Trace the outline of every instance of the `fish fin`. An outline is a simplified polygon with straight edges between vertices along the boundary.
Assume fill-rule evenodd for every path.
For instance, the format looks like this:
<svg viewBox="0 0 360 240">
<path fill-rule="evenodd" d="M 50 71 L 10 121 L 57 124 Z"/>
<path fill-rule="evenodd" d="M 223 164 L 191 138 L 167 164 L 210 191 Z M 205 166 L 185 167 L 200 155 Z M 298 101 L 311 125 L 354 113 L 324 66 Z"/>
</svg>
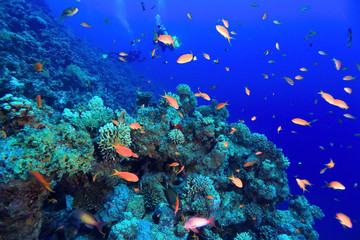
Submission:
<svg viewBox="0 0 360 240">
<path fill-rule="evenodd" d="M 208 223 L 215 227 L 216 227 L 214 221 L 215 217 L 218 217 L 216 215 L 214 216 L 209 219 L 208 218 Z"/>
<path fill-rule="evenodd" d="M 199 233 L 199 231 L 195 228 L 189 228 L 195 233 Z"/>
<path fill-rule="evenodd" d="M 48 72 L 43 69 L 42 70 L 42 71 L 48 74 Z"/>
<path fill-rule="evenodd" d="M 83 224 L 88 228 L 93 229 L 93 226 L 88 224 Z"/>
<path fill-rule="evenodd" d="M 103 225 L 104 226 L 108 224 L 113 222 L 112 221 L 110 222 L 97 222 L 95 225 L 99 232 L 104 236 L 105 236 L 105 233 L 102 232 Z"/>
</svg>

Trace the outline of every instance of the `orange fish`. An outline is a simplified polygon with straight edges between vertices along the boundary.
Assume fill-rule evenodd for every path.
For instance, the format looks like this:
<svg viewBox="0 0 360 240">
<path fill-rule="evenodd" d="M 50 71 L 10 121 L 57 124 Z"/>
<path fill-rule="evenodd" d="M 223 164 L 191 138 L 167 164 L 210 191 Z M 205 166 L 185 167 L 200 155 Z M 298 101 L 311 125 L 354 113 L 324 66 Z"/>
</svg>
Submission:
<svg viewBox="0 0 360 240">
<path fill-rule="evenodd" d="M 140 129 L 143 127 L 138 123 L 135 122 L 135 123 L 130 124 L 129 126 L 130 128 L 135 130 Z"/>
<path fill-rule="evenodd" d="M 288 84 L 292 85 L 293 87 L 294 83 L 294 82 L 291 78 L 285 77 L 284 78 Z"/>
<path fill-rule="evenodd" d="M 257 163 L 259 161 L 257 160 L 253 161 L 251 161 L 244 164 L 243 167 L 249 167 Z"/>
<path fill-rule="evenodd" d="M 263 76 L 266 80 L 267 79 L 270 77 L 266 74 L 263 74 Z"/>
<path fill-rule="evenodd" d="M 179 199 L 177 194 L 175 206 L 175 209 L 174 213 L 176 214 L 178 212 L 179 208 Z"/>
<path fill-rule="evenodd" d="M 230 105 L 226 102 L 224 103 L 219 103 L 216 107 L 216 109 L 220 109 L 228 105 Z"/>
<path fill-rule="evenodd" d="M 349 94 L 353 93 L 352 92 L 352 89 L 347 87 L 345 87 L 344 90 L 346 92 Z"/>
<path fill-rule="evenodd" d="M 263 152 L 259 151 L 255 153 L 256 156 L 262 154 L 262 153 Z"/>
<path fill-rule="evenodd" d="M 97 172 L 94 176 L 93 178 L 93 182 L 95 182 L 96 178 L 96 176 L 101 172 Z"/>
<path fill-rule="evenodd" d="M 176 176 L 178 174 L 184 170 L 184 166 L 183 165 L 177 174 L 176 172 Z"/>
<path fill-rule="evenodd" d="M 90 25 L 84 22 L 81 22 L 80 25 L 87 28 L 92 28 Z"/>
<path fill-rule="evenodd" d="M 343 80 L 347 81 L 352 80 L 356 79 L 355 78 L 355 77 L 348 75 L 344 77 L 343 76 Z"/>
<path fill-rule="evenodd" d="M 52 199 L 48 199 L 48 202 L 53 203 L 53 204 L 59 202 L 54 198 Z"/>
<path fill-rule="evenodd" d="M 255 121 L 256 120 L 256 116 L 253 116 L 251 119 L 251 121 Z"/>
<path fill-rule="evenodd" d="M 139 192 L 140 191 L 139 188 L 134 188 L 135 193 L 136 192 Z"/>
<path fill-rule="evenodd" d="M 118 121 L 114 120 L 110 120 L 116 125 L 119 125 Z"/>
<path fill-rule="evenodd" d="M 305 184 L 301 179 L 297 178 L 296 179 L 297 183 L 299 186 L 303 191 L 303 192 L 307 191 L 306 188 Z"/>
<path fill-rule="evenodd" d="M 341 61 L 334 58 L 332 59 L 334 62 L 336 70 L 340 70 L 341 68 Z"/>
<path fill-rule="evenodd" d="M 243 205 L 239 205 L 239 208 L 243 208 L 245 206 Z"/>
<path fill-rule="evenodd" d="M 334 101 L 333 105 L 334 105 L 343 109 L 347 110 L 349 108 L 347 104 L 343 101 L 339 99 L 334 99 Z"/>
<path fill-rule="evenodd" d="M 225 70 L 228 71 L 229 71 L 229 67 L 225 67 Z"/>
<path fill-rule="evenodd" d="M 342 213 L 337 213 L 335 218 L 339 220 L 342 225 L 349 228 L 352 228 L 352 223 L 349 217 Z"/>
<path fill-rule="evenodd" d="M 199 93 L 197 93 L 193 94 L 197 97 L 201 97 L 206 100 L 210 101 L 211 99 L 208 94 L 200 92 L 200 91 L 198 88 Z"/>
<path fill-rule="evenodd" d="M 119 55 L 124 57 L 127 56 L 128 56 L 128 54 L 123 52 L 120 52 Z"/>
<path fill-rule="evenodd" d="M 334 181 L 329 183 L 326 185 L 326 186 L 330 188 L 332 188 L 338 190 L 345 190 L 345 186 L 340 183 L 341 182 Z"/>
<path fill-rule="evenodd" d="M 153 49 L 151 53 L 151 57 L 154 58 L 156 49 Z"/>
<path fill-rule="evenodd" d="M 181 56 L 177 59 L 177 63 L 182 64 L 187 63 L 193 60 L 194 58 L 194 56 L 192 52 L 190 53 L 192 54 L 185 54 Z"/>
<path fill-rule="evenodd" d="M 216 28 L 219 33 L 227 39 L 228 39 L 230 45 L 231 45 L 230 40 L 230 39 L 234 39 L 234 38 L 229 36 L 229 34 L 228 30 L 224 27 L 220 25 L 216 25 Z"/>
<path fill-rule="evenodd" d="M 179 106 L 176 99 L 173 97 L 167 95 L 166 92 L 167 91 L 163 91 L 165 92 L 165 95 L 164 96 L 160 96 L 166 99 L 170 106 L 176 109 L 180 108 L 179 107 Z"/>
<path fill-rule="evenodd" d="M 208 199 L 214 199 L 213 196 L 209 196 L 211 195 L 205 197 Z"/>
<path fill-rule="evenodd" d="M 312 122 L 306 122 L 308 121 L 298 118 L 294 118 L 293 120 L 292 118 L 292 122 L 299 125 L 306 126 L 310 126 L 310 123 Z"/>
<path fill-rule="evenodd" d="M 335 164 L 331 158 L 330 157 L 330 162 L 327 164 L 325 164 L 326 167 L 330 169 L 334 167 Z"/>
<path fill-rule="evenodd" d="M 243 186 L 243 184 L 241 180 L 242 179 L 236 178 L 234 176 L 232 172 L 232 177 L 228 178 L 230 177 L 226 177 L 231 180 L 232 180 L 232 181 L 237 187 L 242 188 Z"/>
<path fill-rule="evenodd" d="M 283 130 L 281 126 L 280 125 L 277 129 L 277 130 L 278 135 L 280 131 Z"/>
<path fill-rule="evenodd" d="M 349 114 L 343 114 L 344 117 L 351 119 L 355 119 L 355 117 L 353 115 Z"/>
<path fill-rule="evenodd" d="M 320 174 L 323 174 L 326 170 L 328 168 L 323 168 L 322 170 L 321 168 Z"/>
<path fill-rule="evenodd" d="M 91 228 L 95 226 L 101 234 L 105 236 L 105 232 L 104 234 L 102 231 L 103 226 L 112 222 L 97 222 L 96 218 L 91 214 L 85 211 L 79 210 L 80 209 L 75 209 L 73 212 L 74 217 L 80 221 L 80 222 L 86 224 L 84 225 L 90 228 Z"/>
<path fill-rule="evenodd" d="M 308 71 L 308 69 L 304 67 L 300 68 L 301 69 L 299 70 L 304 72 Z"/>
<path fill-rule="evenodd" d="M 64 229 L 64 225 L 61 226 L 55 230 L 55 232 L 62 229 L 63 227 Z"/>
<path fill-rule="evenodd" d="M 228 148 L 228 142 L 224 141 L 222 142 L 226 148 L 227 146 Z"/>
<path fill-rule="evenodd" d="M 174 167 L 179 166 L 179 163 L 175 162 L 172 163 L 168 166 L 170 167 Z"/>
<path fill-rule="evenodd" d="M 175 48 L 174 43 L 175 40 L 173 39 L 171 35 L 159 35 L 158 37 L 158 41 L 159 41 L 165 44 L 166 45 L 173 45 L 174 49 Z"/>
<path fill-rule="evenodd" d="M 51 185 L 57 181 L 53 181 L 49 183 L 45 180 L 42 174 L 36 171 L 32 170 L 30 170 L 29 173 L 41 184 L 48 190 L 51 192 L 56 192 L 51 189 Z"/>
<path fill-rule="evenodd" d="M 178 110 L 179 116 L 183 118 L 184 117 L 182 113 L 179 111 Z"/>
<path fill-rule="evenodd" d="M 125 58 L 121 57 L 119 57 L 119 61 L 120 60 L 124 62 L 127 62 Z"/>
<path fill-rule="evenodd" d="M 323 99 L 327 102 L 331 104 L 334 104 L 335 100 L 332 96 L 332 95 L 329 94 L 322 91 L 319 92 L 319 93 Z"/>
<path fill-rule="evenodd" d="M 262 17 L 263 20 L 265 20 L 267 16 L 267 13 L 264 13 Z"/>
<path fill-rule="evenodd" d="M 210 58 L 209 54 L 205 53 L 203 53 L 204 58 L 208 60 L 210 60 Z"/>
<path fill-rule="evenodd" d="M 37 95 L 36 102 L 37 100 L 37 106 L 38 108 L 42 108 L 41 101 L 41 95 Z"/>
<path fill-rule="evenodd" d="M 229 133 L 232 134 L 236 131 L 237 131 L 237 129 L 233 127 L 231 127 L 232 131 Z"/>
<path fill-rule="evenodd" d="M 229 24 L 227 20 L 223 19 L 220 21 L 222 21 L 224 26 L 227 28 L 229 27 Z"/>
<path fill-rule="evenodd" d="M 42 63 L 39 62 L 32 64 L 33 69 L 38 72 L 44 71 L 42 72 L 49 73 L 47 72 L 43 69 L 43 65 L 44 65 L 46 61 L 45 61 Z"/>
<path fill-rule="evenodd" d="M 192 15 L 189 13 L 187 13 L 188 18 L 191 20 L 192 20 Z"/>
<path fill-rule="evenodd" d="M 304 78 L 300 75 L 298 75 L 294 77 L 296 78 L 294 79 L 298 80 L 302 80 Z"/>
<path fill-rule="evenodd" d="M 245 91 L 248 96 L 250 95 L 250 90 L 246 87 L 245 86 Z"/>
<path fill-rule="evenodd" d="M 175 152 L 176 155 L 180 155 L 180 153 L 179 152 Z"/>
<path fill-rule="evenodd" d="M 117 154 L 118 153 L 122 156 L 127 157 L 131 157 L 133 154 L 132 150 L 129 148 L 122 145 L 117 142 L 116 141 L 115 145 L 111 145 L 116 149 Z"/>
<path fill-rule="evenodd" d="M 139 178 L 135 174 L 128 172 L 120 172 L 115 169 L 114 170 L 114 174 L 110 175 L 111 176 L 117 176 L 127 181 L 131 182 L 135 182 L 139 181 Z"/>
<path fill-rule="evenodd" d="M 275 45 L 277 50 L 280 50 L 279 43 L 277 41 L 276 45 Z"/>
</svg>

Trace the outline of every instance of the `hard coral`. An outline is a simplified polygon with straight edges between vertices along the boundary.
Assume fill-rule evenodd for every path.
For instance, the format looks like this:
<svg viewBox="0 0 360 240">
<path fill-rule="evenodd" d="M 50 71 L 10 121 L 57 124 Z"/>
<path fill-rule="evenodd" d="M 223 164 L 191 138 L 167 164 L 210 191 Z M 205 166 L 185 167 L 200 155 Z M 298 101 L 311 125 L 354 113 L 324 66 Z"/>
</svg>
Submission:
<svg viewBox="0 0 360 240">
<path fill-rule="evenodd" d="M 127 147 L 131 144 L 130 128 L 124 124 L 120 123 L 117 125 L 111 122 L 109 123 L 99 129 L 100 135 L 99 146 L 104 157 L 107 161 L 111 160 L 115 160 L 118 159 L 119 155 L 113 146 L 117 143 Z"/>
<path fill-rule="evenodd" d="M 183 133 L 178 129 L 174 129 L 170 131 L 168 135 L 170 139 L 173 142 L 171 143 L 178 144 L 182 144 L 186 141 L 185 140 Z"/>
</svg>

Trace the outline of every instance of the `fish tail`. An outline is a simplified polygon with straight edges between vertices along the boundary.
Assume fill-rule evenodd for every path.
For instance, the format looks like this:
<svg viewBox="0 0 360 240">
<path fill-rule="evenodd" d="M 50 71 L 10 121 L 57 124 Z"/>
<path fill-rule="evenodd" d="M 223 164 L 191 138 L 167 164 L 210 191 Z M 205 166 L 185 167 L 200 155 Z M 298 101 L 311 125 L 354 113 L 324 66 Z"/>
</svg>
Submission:
<svg viewBox="0 0 360 240">
<path fill-rule="evenodd" d="M 116 170 L 116 169 L 112 169 L 114 170 L 114 174 L 113 174 L 109 176 L 114 176 L 115 174 L 119 172 L 119 171 Z"/>
<path fill-rule="evenodd" d="M 112 222 L 97 222 L 95 225 L 99 232 L 104 236 L 105 236 L 105 233 L 102 232 L 103 225 L 104 226 Z"/>
<path fill-rule="evenodd" d="M 208 223 L 215 227 L 216 227 L 214 221 L 215 217 L 218 217 L 216 215 L 214 216 L 209 219 L 208 218 Z"/>
<path fill-rule="evenodd" d="M 46 189 L 47 189 L 51 192 L 55 193 L 56 192 L 51 189 L 51 185 L 58 181 L 58 180 L 55 181 L 51 181 L 53 182 L 48 183 L 45 185 Z"/>
<path fill-rule="evenodd" d="M 42 71 L 48 74 L 48 72 L 43 69 L 42 70 Z"/>
</svg>

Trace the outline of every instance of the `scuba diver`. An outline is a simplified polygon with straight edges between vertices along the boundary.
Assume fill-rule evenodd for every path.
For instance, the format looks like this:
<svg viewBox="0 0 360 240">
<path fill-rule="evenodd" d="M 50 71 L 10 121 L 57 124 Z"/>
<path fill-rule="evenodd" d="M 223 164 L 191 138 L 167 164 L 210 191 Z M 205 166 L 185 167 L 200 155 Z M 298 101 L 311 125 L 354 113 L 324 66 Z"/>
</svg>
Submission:
<svg viewBox="0 0 360 240">
<path fill-rule="evenodd" d="M 166 49 L 169 49 L 171 51 L 172 51 L 176 48 L 180 47 L 181 43 L 179 39 L 175 36 L 173 36 L 169 35 L 169 34 L 164 25 L 162 24 L 161 23 L 160 15 L 159 14 L 155 16 L 157 27 L 157 31 L 155 28 L 154 32 L 153 45 L 154 43 L 155 47 L 160 47 L 163 53 Z M 173 39 L 169 39 L 169 42 L 160 41 L 159 38 L 160 35 L 163 35 L 171 36 L 171 38 Z"/>
</svg>

